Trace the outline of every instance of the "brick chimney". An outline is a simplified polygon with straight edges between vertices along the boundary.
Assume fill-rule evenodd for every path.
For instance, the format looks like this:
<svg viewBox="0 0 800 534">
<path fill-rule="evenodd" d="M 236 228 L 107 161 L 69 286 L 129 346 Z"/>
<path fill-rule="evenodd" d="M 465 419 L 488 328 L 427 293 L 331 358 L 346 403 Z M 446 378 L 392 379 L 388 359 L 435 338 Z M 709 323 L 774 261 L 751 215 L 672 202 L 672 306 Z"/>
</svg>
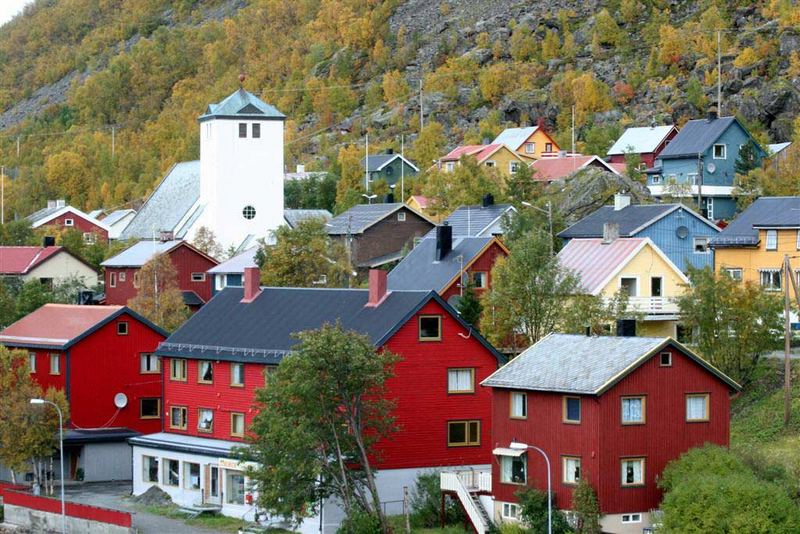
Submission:
<svg viewBox="0 0 800 534">
<path fill-rule="evenodd" d="M 387 272 L 380 269 L 371 269 L 369 272 L 369 297 L 367 306 L 372 307 L 376 307 L 380 305 L 388 294 L 387 287 Z"/>
<path fill-rule="evenodd" d="M 258 297 L 261 292 L 260 281 L 260 271 L 258 267 L 246 267 L 244 270 L 244 291 L 242 303 L 249 303 L 254 301 Z"/>
<path fill-rule="evenodd" d="M 546 126 L 544 117 L 538 117 L 537 120 L 537 126 L 539 130 L 544 131 L 546 130 Z"/>
</svg>

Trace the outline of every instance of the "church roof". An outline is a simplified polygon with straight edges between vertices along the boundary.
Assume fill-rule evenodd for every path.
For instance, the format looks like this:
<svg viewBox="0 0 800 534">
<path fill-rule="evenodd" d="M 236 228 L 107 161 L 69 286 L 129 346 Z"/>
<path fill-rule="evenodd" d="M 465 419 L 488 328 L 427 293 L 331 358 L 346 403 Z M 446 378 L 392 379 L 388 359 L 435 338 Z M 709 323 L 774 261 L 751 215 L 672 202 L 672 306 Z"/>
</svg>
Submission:
<svg viewBox="0 0 800 534">
<path fill-rule="evenodd" d="M 284 120 L 286 116 L 272 106 L 266 103 L 251 93 L 241 88 L 217 104 L 210 104 L 204 114 L 198 118 L 200 122 L 217 118 L 221 118 L 275 120 Z"/>
</svg>

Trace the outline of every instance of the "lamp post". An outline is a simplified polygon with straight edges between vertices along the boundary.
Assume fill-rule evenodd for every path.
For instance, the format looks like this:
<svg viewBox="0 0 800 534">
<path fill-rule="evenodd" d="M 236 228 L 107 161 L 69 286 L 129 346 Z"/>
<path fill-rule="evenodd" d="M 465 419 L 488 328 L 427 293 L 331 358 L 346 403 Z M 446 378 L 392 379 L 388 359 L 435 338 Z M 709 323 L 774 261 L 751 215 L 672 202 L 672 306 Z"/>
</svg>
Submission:
<svg viewBox="0 0 800 534">
<path fill-rule="evenodd" d="M 547 200 L 547 210 L 538 207 L 526 201 L 522 201 L 521 204 L 529 208 L 539 211 L 548 215 L 548 220 L 550 239 L 550 250 L 551 256 L 554 252 L 553 243 L 554 238 L 553 234 L 552 213 L 552 206 L 551 201 Z"/>
<path fill-rule="evenodd" d="M 377 196 L 376 194 L 367 195 L 369 194 L 362 194 L 362 197 L 366 198 L 368 200 L 368 204 L 371 204 L 372 200 L 378 197 Z"/>
<path fill-rule="evenodd" d="M 53 406 L 57 411 L 59 418 L 59 439 L 60 461 L 60 493 L 61 505 L 62 527 L 62 534 L 66 534 L 65 494 L 64 493 L 64 461 L 63 438 L 63 418 L 61 410 L 57 404 L 40 398 L 30 399 L 30 404 L 35 405 L 41 405 L 48 404 Z"/>
<path fill-rule="evenodd" d="M 537 451 L 544 457 L 547 469 L 548 505 L 548 534 L 552 534 L 552 499 L 551 476 L 551 466 L 549 458 L 545 452 L 541 448 L 523 443 L 513 441 L 510 445 L 510 449 L 524 451 L 530 449 Z"/>
</svg>

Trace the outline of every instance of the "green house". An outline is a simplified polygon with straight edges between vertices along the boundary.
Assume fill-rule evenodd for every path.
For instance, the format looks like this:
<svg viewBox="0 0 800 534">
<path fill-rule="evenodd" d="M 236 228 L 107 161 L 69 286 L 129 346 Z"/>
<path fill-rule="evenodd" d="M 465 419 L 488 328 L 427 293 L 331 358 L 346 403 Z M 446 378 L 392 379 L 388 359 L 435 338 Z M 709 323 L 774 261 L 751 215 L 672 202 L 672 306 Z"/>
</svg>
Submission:
<svg viewBox="0 0 800 534">
<path fill-rule="evenodd" d="M 361 163 L 361 167 L 367 171 L 370 183 L 381 179 L 385 181 L 391 186 L 399 183 L 402 176 L 406 179 L 415 177 L 419 172 L 418 167 L 400 154 L 394 153 L 390 148 L 386 153 L 382 154 L 372 155 L 362 158 Z"/>
</svg>

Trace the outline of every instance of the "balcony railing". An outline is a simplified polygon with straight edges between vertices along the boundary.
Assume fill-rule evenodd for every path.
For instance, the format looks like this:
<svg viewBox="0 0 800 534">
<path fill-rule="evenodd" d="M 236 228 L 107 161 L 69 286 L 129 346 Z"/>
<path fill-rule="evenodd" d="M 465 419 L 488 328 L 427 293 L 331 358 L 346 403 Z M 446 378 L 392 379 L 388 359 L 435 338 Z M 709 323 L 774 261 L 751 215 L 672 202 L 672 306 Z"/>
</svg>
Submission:
<svg viewBox="0 0 800 534">
<path fill-rule="evenodd" d="M 629 297 L 628 302 L 628 310 L 632 312 L 641 313 L 648 315 L 675 315 L 679 314 L 679 307 L 675 298 L 669 297 Z"/>
</svg>

